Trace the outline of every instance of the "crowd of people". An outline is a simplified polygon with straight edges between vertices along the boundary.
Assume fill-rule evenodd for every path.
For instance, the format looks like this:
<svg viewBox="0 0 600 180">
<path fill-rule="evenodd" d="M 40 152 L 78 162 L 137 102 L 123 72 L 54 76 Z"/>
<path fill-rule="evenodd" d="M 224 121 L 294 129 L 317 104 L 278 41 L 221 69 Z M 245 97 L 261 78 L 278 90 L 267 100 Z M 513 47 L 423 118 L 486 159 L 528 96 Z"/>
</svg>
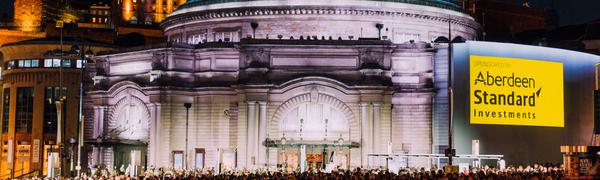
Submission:
<svg viewBox="0 0 600 180">
<path fill-rule="evenodd" d="M 392 172 L 385 169 L 370 169 L 354 168 L 350 170 L 338 169 L 327 172 L 324 170 L 310 169 L 303 172 L 295 171 L 287 172 L 281 169 L 258 169 L 250 171 L 246 169 L 232 170 L 225 170 L 219 174 L 214 168 L 189 170 L 162 168 L 150 168 L 136 175 L 116 169 L 99 168 L 87 173 L 82 173 L 82 177 L 72 179 L 105 180 L 114 180 L 147 179 L 151 180 L 180 179 L 187 179 L 202 180 L 206 179 L 229 180 L 261 180 L 265 179 L 282 180 L 375 180 L 382 179 L 386 180 L 423 179 L 458 179 L 462 180 L 479 179 L 509 179 L 524 180 L 535 179 L 544 180 L 567 179 L 561 166 L 549 164 L 543 165 L 536 165 L 530 166 L 520 166 L 516 167 L 510 166 L 502 170 L 492 167 L 485 166 L 480 168 L 471 168 L 470 170 L 457 173 L 447 173 L 440 169 L 433 168 L 429 169 L 422 168 L 418 169 L 411 168 L 401 169 L 397 172 Z"/>
</svg>

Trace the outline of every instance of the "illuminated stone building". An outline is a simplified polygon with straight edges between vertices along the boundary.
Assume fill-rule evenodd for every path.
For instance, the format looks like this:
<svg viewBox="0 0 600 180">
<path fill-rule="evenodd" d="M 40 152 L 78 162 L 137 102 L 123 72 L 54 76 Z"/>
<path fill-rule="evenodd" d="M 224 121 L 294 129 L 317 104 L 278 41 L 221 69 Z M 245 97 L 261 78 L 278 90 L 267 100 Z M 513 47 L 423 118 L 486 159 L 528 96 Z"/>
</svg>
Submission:
<svg viewBox="0 0 600 180">
<path fill-rule="evenodd" d="M 159 25 L 162 20 L 169 14 L 179 7 L 186 0 L 103 0 L 80 4 L 74 2 L 63 0 L 14 0 L 14 3 L 6 3 L 14 6 L 11 9 L 14 15 L 9 18 L 5 18 L 1 14 L 0 25 L 0 45 L 8 43 L 17 42 L 32 39 L 59 36 L 61 33 L 59 28 L 55 28 L 56 22 L 61 21 L 65 24 L 63 30 L 63 35 L 76 36 L 87 36 L 87 38 L 108 43 L 132 42 L 131 38 L 126 36 L 133 36 L 134 38 L 143 39 L 141 45 L 155 44 L 164 42 L 164 36 Z M 131 46 L 125 43 L 124 46 Z M 5 14 L 9 11 L 0 13 Z"/>
<path fill-rule="evenodd" d="M 181 5 L 187 1 L 185 0 L 113 0 L 113 11 L 114 17 L 120 20 L 119 24 L 125 24 L 123 23 L 134 24 L 157 24 L 161 22 L 167 15 L 171 13 Z"/>
<path fill-rule="evenodd" d="M 107 52 L 97 56 L 93 91 L 88 92 L 91 99 L 89 106 L 95 112 L 85 120 L 92 130 L 85 134 L 91 148 L 88 157 L 89 166 L 105 165 L 109 167 L 133 166 L 191 168 L 214 167 L 231 168 L 277 166 L 290 168 L 309 167 L 321 168 L 329 163 L 345 168 L 382 164 L 369 160 L 368 153 L 388 153 L 388 143 L 391 151 L 417 154 L 437 153 L 447 145 L 447 135 L 446 83 L 447 65 L 446 44 L 431 43 L 439 37 L 447 36 L 450 24 L 453 37 L 474 38 L 479 25 L 468 15 L 461 12 L 459 7 L 446 1 L 376 0 L 283 0 L 279 1 L 261 0 L 190 0 L 177 9 L 162 22 L 164 33 L 169 43 L 159 46 Z M 410 166 L 429 166 L 428 161 L 410 160 Z"/>
<path fill-rule="evenodd" d="M 2 63 L 2 93 L 0 133 L 0 142 L 2 151 L 0 151 L 0 179 L 11 178 L 11 173 L 15 177 L 25 174 L 41 175 L 46 173 L 48 152 L 57 152 L 57 111 L 54 103 L 60 96 L 60 86 L 64 90 L 62 95 L 66 97 L 64 110 L 64 130 L 63 141 L 68 149 L 72 148 L 68 140 L 72 138 L 77 139 L 79 100 L 79 94 L 82 62 L 80 57 L 73 55 L 51 55 L 55 50 L 61 48 L 57 38 L 45 38 L 6 44 L 0 47 L 0 59 Z M 92 53 L 111 49 L 112 47 L 102 44 L 90 42 L 86 43 L 72 38 L 65 38 L 63 48 L 66 51 L 70 50 L 72 45 L 77 45 Z M 63 58 L 63 68 L 59 67 Z M 60 79 L 62 70 L 62 84 Z"/>
</svg>

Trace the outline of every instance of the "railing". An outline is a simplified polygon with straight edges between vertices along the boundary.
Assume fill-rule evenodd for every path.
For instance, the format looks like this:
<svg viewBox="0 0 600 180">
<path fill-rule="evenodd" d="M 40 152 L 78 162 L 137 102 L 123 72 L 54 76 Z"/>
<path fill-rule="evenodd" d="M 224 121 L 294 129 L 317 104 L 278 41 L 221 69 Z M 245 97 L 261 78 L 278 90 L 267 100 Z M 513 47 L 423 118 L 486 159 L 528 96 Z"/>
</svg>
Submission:
<svg viewBox="0 0 600 180">
<path fill-rule="evenodd" d="M 34 170 L 29 172 L 28 173 L 22 174 L 16 177 L 12 178 L 13 179 L 17 179 L 33 177 L 37 176 L 39 172 L 38 170 Z M 11 174 L 12 174 L 9 170 L 9 173 L 4 175 L 0 175 L 0 179 L 11 179 Z M 18 170 L 11 171 L 14 172 L 19 172 L 24 170 L 22 169 Z"/>
<path fill-rule="evenodd" d="M 38 170 L 34 170 L 27 173 L 23 174 L 22 174 L 19 176 L 15 177 L 15 179 L 17 179 L 28 178 L 37 176 L 39 172 Z"/>
</svg>

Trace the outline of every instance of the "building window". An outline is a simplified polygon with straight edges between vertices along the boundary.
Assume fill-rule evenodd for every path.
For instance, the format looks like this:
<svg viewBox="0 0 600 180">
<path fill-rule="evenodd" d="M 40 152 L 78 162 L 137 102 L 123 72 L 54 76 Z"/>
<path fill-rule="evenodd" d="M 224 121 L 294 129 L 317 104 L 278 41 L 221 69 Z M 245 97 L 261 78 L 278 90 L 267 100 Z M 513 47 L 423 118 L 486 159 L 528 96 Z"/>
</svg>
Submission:
<svg viewBox="0 0 600 180">
<path fill-rule="evenodd" d="M 14 61 L 11 61 L 7 62 L 6 68 L 9 69 L 13 69 L 15 65 L 15 62 Z"/>
<path fill-rule="evenodd" d="M 59 59 L 45 59 L 44 62 L 44 67 L 60 67 L 61 60 Z"/>
<path fill-rule="evenodd" d="M 18 67 L 21 68 L 32 68 L 39 67 L 39 60 L 18 60 Z"/>
<path fill-rule="evenodd" d="M 31 133 L 32 128 L 33 108 L 33 100 L 34 96 L 32 87 L 17 87 L 17 101 L 16 108 L 15 131 L 18 133 Z"/>
<path fill-rule="evenodd" d="M 71 60 L 63 60 L 63 67 L 67 68 L 71 67 L 71 63 L 72 65 Z"/>
<path fill-rule="evenodd" d="M 184 158 L 183 155 L 183 151 L 173 151 L 173 168 L 178 169 L 182 169 L 183 167 Z"/>
<path fill-rule="evenodd" d="M 83 60 L 77 60 L 76 63 L 76 68 L 83 68 Z"/>
<path fill-rule="evenodd" d="M 39 67 L 39 60 L 31 60 L 31 67 Z"/>
<path fill-rule="evenodd" d="M 9 120 L 10 99 L 10 88 L 5 88 L 3 91 L 3 102 L 2 121 L 2 133 L 6 133 L 8 132 Z"/>
<path fill-rule="evenodd" d="M 60 98 L 60 88 L 58 87 L 46 87 L 44 98 L 44 133 L 56 133 L 57 131 L 57 111 L 55 102 L 59 100 Z M 66 88 L 63 88 L 63 94 L 66 94 Z"/>
<path fill-rule="evenodd" d="M 204 168 L 205 158 L 205 149 L 203 148 L 197 148 L 195 151 L 194 162 L 195 168 L 198 169 L 202 169 Z"/>
</svg>

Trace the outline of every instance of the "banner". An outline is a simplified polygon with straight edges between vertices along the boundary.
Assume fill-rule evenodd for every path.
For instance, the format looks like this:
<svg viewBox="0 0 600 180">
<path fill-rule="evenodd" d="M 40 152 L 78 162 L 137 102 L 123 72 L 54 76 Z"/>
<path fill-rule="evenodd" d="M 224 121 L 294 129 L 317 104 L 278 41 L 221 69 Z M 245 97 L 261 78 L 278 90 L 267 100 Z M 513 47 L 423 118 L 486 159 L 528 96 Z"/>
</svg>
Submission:
<svg viewBox="0 0 600 180">
<path fill-rule="evenodd" d="M 564 127 L 564 99 L 563 76 L 563 64 L 558 62 L 554 62 L 524 59 L 483 56 L 472 56 L 470 58 L 470 120 L 471 124 L 486 124 L 509 125 L 531 126 Z"/>
</svg>

